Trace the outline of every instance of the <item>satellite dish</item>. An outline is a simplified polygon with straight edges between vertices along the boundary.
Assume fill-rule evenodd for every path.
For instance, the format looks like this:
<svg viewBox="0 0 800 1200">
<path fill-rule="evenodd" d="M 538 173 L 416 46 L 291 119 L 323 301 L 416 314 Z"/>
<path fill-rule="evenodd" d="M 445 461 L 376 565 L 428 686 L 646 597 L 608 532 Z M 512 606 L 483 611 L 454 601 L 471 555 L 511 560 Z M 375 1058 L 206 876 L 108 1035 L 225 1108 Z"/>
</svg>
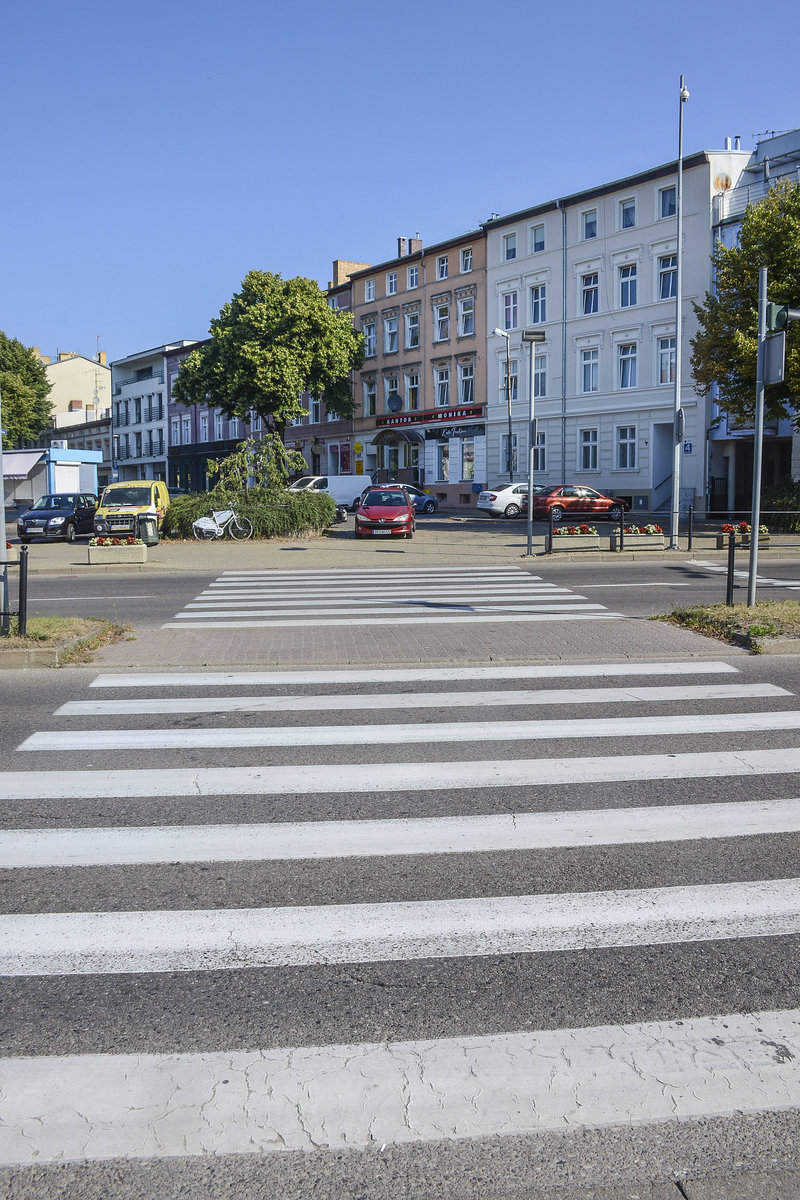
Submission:
<svg viewBox="0 0 800 1200">
<path fill-rule="evenodd" d="M 399 412 L 402 408 L 402 399 L 398 393 L 392 393 L 387 398 L 386 405 L 388 410 L 393 413 Z"/>
</svg>

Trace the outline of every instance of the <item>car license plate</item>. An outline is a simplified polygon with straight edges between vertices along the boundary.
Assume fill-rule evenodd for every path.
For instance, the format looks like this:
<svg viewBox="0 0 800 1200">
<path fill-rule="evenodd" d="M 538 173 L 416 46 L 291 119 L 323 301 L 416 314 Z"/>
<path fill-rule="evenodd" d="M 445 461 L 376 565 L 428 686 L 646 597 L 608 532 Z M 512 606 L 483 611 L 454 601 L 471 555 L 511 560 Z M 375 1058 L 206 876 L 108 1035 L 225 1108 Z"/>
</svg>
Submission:
<svg viewBox="0 0 800 1200">
<path fill-rule="evenodd" d="M 128 523 L 118 523 L 114 524 L 112 523 L 109 527 L 113 530 L 125 530 L 129 527 Z"/>
<path fill-rule="evenodd" d="M 373 535 L 378 536 L 390 536 L 392 531 L 388 529 L 374 529 L 372 531 Z"/>
</svg>

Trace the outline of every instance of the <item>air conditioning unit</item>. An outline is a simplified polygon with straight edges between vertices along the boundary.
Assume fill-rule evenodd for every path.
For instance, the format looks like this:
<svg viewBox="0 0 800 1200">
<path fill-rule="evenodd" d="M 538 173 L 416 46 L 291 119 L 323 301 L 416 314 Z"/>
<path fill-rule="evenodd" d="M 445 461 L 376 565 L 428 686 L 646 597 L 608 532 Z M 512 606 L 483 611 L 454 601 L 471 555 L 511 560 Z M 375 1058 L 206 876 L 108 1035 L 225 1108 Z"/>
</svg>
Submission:
<svg viewBox="0 0 800 1200">
<path fill-rule="evenodd" d="M 50 444 L 50 449 L 67 449 L 68 443 L 66 439 L 61 439 L 59 440 L 52 440 Z"/>
</svg>

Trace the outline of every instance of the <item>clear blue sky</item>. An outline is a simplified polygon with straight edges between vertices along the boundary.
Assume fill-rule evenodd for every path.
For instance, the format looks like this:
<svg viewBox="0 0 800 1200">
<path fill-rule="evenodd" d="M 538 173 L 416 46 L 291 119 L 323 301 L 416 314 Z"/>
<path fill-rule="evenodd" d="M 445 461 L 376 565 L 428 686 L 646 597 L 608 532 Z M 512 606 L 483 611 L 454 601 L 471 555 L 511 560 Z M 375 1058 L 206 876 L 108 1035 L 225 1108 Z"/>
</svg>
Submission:
<svg viewBox="0 0 800 1200">
<path fill-rule="evenodd" d="M 99 346 L 112 360 L 174 339 L 206 336 L 210 322 L 250 268 L 309 276 L 326 285 L 334 257 L 379 263 L 395 254 L 397 236 L 420 235 L 429 244 L 474 228 L 493 211 L 502 214 L 676 158 L 679 78 L 683 72 L 692 96 L 685 110 L 684 150 L 716 149 L 737 133 L 749 149 L 760 133 L 800 126 L 797 62 L 800 6 L 679 0 L 664 4 L 626 0 L 478 3 L 474 0 L 408 0 L 398 5 L 356 0 L 287 2 L 146 0 L 133 4 L 28 0 L 5 11 L 0 92 L 4 117 L 0 291 L 0 329 L 47 354 L 72 349 L 91 357 Z"/>
</svg>

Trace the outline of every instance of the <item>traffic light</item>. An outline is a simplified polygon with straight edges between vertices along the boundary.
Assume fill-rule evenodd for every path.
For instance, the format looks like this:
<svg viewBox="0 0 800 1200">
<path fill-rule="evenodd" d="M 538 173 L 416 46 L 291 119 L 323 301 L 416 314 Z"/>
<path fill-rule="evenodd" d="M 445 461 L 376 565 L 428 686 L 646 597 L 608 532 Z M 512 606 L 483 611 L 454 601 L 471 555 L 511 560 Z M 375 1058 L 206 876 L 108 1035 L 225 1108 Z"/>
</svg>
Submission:
<svg viewBox="0 0 800 1200">
<path fill-rule="evenodd" d="M 786 329 L 789 321 L 789 306 L 768 302 L 766 315 L 767 319 L 767 332 L 772 333 Z"/>
</svg>

